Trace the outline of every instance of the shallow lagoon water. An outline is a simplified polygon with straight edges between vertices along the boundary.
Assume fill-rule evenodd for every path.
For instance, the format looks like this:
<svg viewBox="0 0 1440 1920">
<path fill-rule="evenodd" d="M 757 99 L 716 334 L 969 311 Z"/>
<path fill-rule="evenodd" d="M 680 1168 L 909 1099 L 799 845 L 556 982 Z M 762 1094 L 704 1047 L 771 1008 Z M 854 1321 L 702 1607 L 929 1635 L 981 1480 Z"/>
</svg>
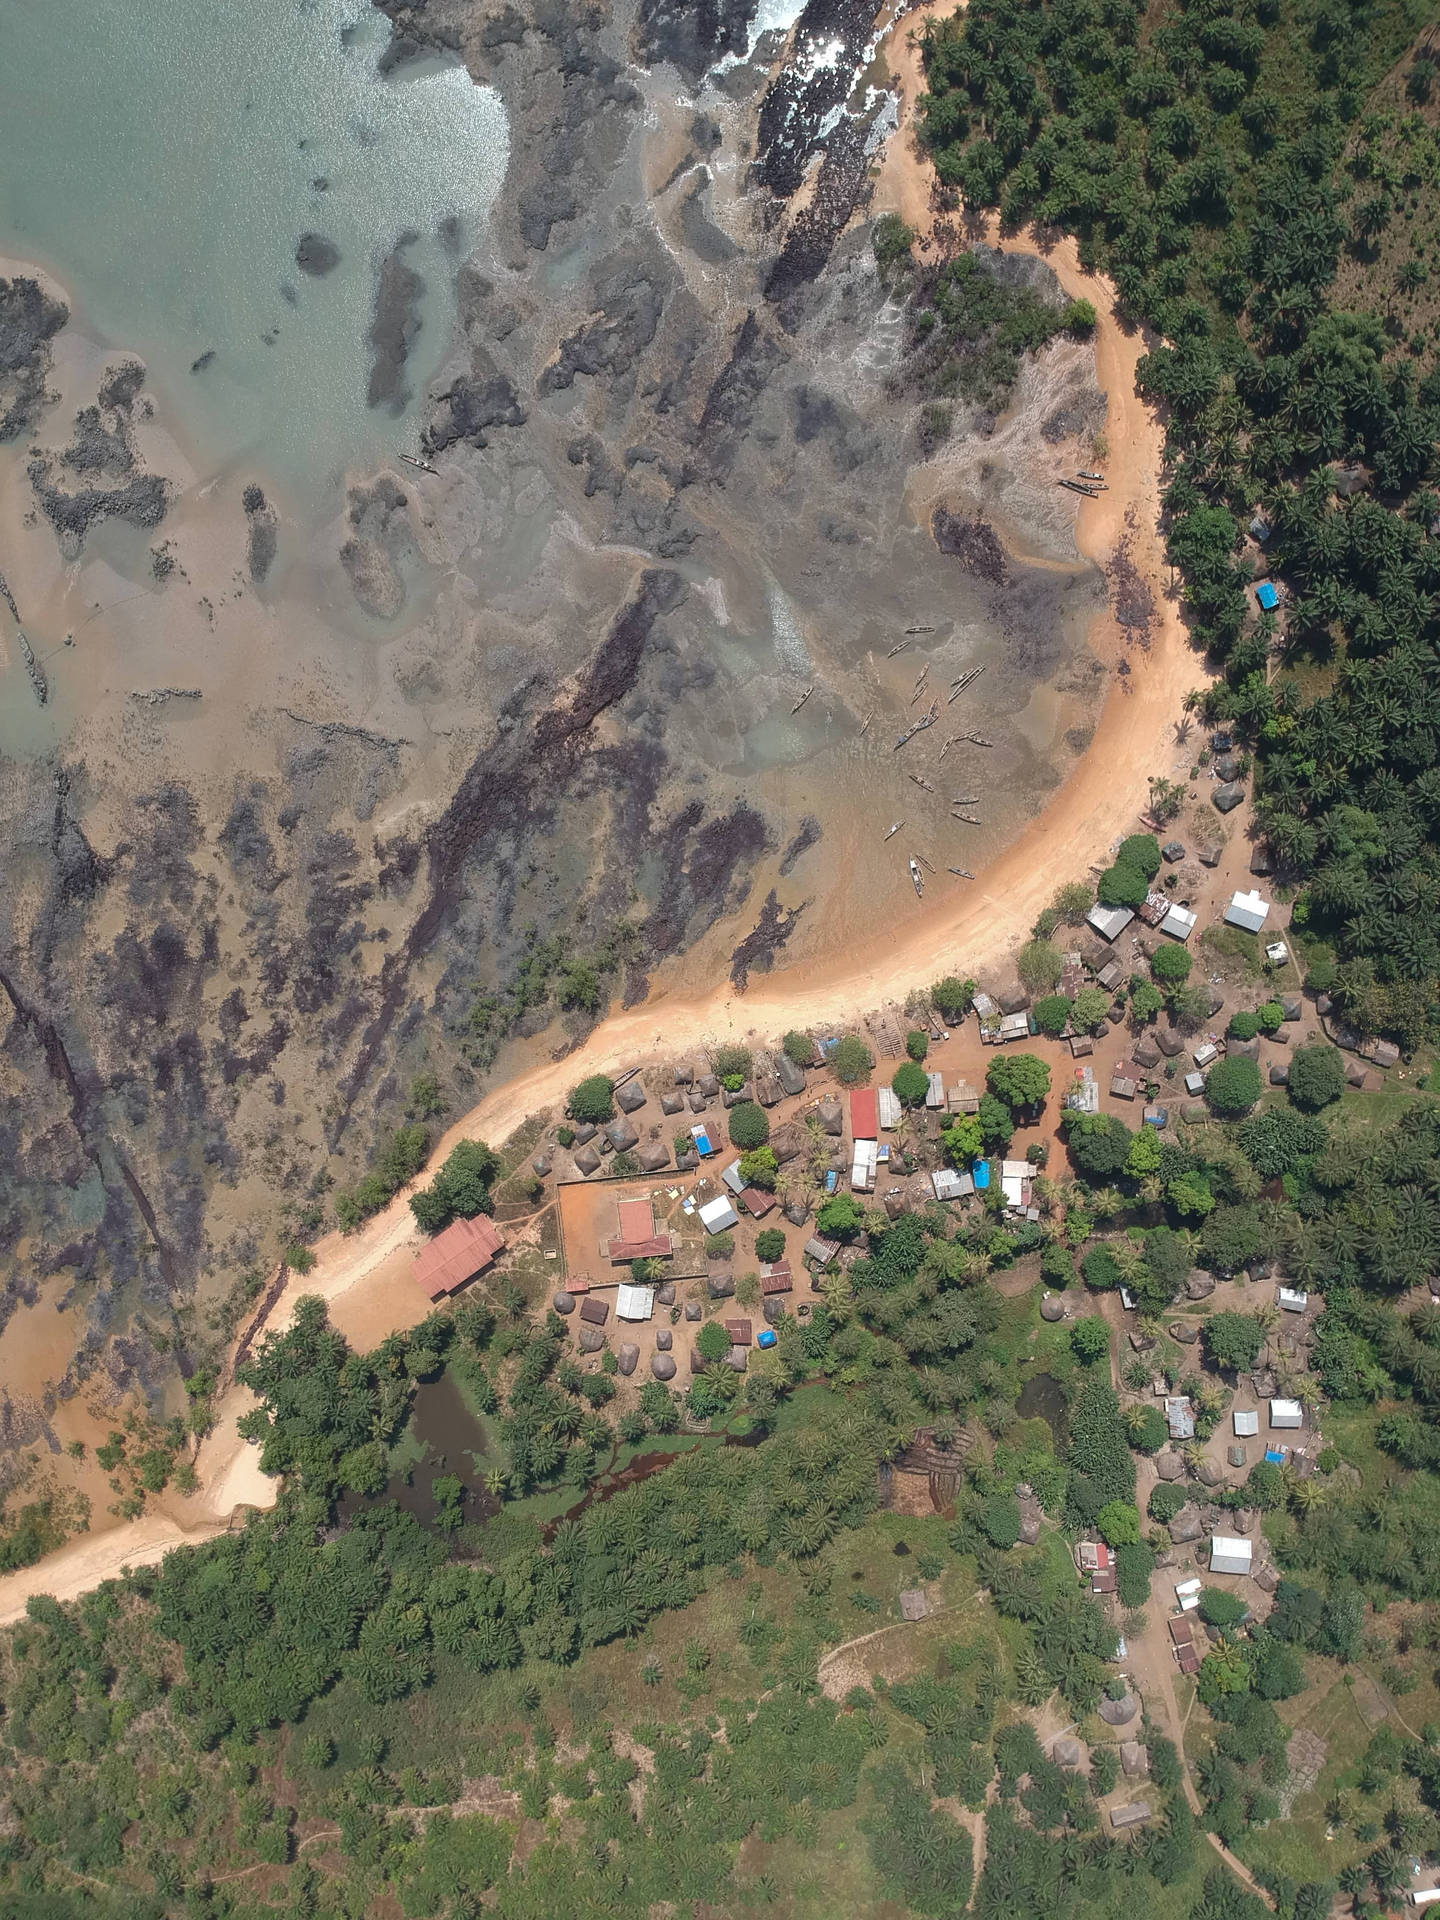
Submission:
<svg viewBox="0 0 1440 1920">
<path fill-rule="evenodd" d="M 388 23 L 362 0 L 149 0 L 137 7 L 106 0 L 0 0 L 0 253 L 49 269 L 76 301 L 76 324 L 145 360 L 165 417 L 180 431 L 203 475 L 244 464 L 270 477 L 295 512 L 328 513 L 343 469 L 412 443 L 414 398 L 401 416 L 367 406 L 371 326 L 378 265 L 407 231 L 418 236 L 405 257 L 426 283 L 405 383 L 416 397 L 447 353 L 453 321 L 453 277 L 501 183 L 509 146 L 502 104 L 457 66 L 408 62 L 387 78 L 377 66 L 390 38 Z M 321 278 L 297 268 L 296 245 L 304 232 L 320 233 L 339 250 L 339 265 Z"/>
</svg>

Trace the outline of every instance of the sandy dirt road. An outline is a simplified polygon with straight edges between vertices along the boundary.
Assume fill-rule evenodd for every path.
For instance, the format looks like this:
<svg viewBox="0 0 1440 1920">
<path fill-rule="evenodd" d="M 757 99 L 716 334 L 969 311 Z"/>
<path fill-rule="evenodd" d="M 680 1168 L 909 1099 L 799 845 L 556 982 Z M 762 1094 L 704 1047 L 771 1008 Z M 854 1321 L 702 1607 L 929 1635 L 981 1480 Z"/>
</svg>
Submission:
<svg viewBox="0 0 1440 1920">
<path fill-rule="evenodd" d="M 646 1003 L 608 1017 L 579 1049 L 557 1062 L 546 1060 L 493 1090 L 438 1143 L 436 1161 L 462 1138 L 506 1139 L 531 1115 L 560 1106 L 569 1088 L 584 1076 L 670 1059 L 729 1038 L 774 1038 L 790 1027 L 834 1027 L 950 972 L 971 973 L 1002 963 L 1019 946 L 1060 883 L 1084 875 L 1137 820 L 1153 773 L 1170 771 L 1173 734 L 1187 691 L 1204 678 L 1172 596 L 1158 526 L 1163 429 L 1135 391 L 1135 369 L 1147 343 L 1117 322 L 1110 283 L 1083 270 L 1073 241 L 1045 247 L 1024 235 L 1004 245 L 1046 258 L 1068 295 L 1090 299 L 1097 313 L 1097 379 L 1108 400 L 1109 492 L 1078 502 L 1077 541 L 1084 555 L 1104 567 L 1129 525 L 1134 563 L 1151 587 L 1158 615 L 1148 650 L 1130 652 L 1130 673 L 1114 677 L 1090 750 L 1039 816 L 977 881 L 934 889 L 935 915 L 897 936 L 878 927 L 868 951 L 852 949 L 763 977 L 741 998 L 727 982 L 705 995 L 681 997 L 658 978 Z M 249 1396 L 232 1388 L 219 1409 L 220 1423 L 196 1459 L 202 1490 L 189 1501 L 76 1541 L 30 1570 L 0 1578 L 0 1622 L 16 1617 L 33 1591 L 73 1597 L 125 1564 L 152 1563 L 168 1548 L 217 1529 L 239 1502 L 269 1506 L 275 1492 L 233 1430 Z M 405 1193 L 357 1233 L 318 1242 L 314 1271 L 292 1279 L 269 1318 L 269 1328 L 285 1327 L 301 1294 L 323 1295 L 337 1327 L 370 1345 L 387 1330 L 415 1324 L 425 1305 L 406 1272 L 416 1236 Z M 886 38 L 885 57 L 903 93 L 901 123 L 882 164 L 873 211 L 897 210 L 922 237 L 930 234 L 932 170 L 910 131 L 913 104 L 923 86 L 917 37 L 925 18 L 950 9 L 932 5 L 905 16 Z M 1096 655 L 1115 665 L 1124 653 L 1123 637 L 1108 613 L 1091 639 Z"/>
</svg>

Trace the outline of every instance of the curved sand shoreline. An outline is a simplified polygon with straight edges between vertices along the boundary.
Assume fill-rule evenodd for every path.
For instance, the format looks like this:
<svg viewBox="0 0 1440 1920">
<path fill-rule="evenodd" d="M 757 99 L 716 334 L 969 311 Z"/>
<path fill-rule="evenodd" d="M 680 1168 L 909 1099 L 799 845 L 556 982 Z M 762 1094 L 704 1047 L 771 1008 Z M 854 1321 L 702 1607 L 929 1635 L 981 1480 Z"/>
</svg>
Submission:
<svg viewBox="0 0 1440 1920">
<path fill-rule="evenodd" d="M 531 1114 L 558 1106 L 578 1078 L 676 1056 L 727 1038 L 772 1038 L 790 1026 L 835 1026 L 952 971 L 973 972 L 1001 960 L 1019 944 L 1060 883 L 1084 873 L 1136 819 L 1153 773 L 1162 770 L 1162 744 L 1200 670 L 1172 596 L 1158 526 L 1163 428 L 1135 391 L 1135 367 L 1147 344 L 1115 320 L 1113 287 L 1081 268 L 1073 240 L 1045 248 L 1028 234 L 1004 246 L 1044 258 L 1069 296 L 1090 299 L 1098 314 L 1095 342 L 1098 381 L 1108 400 L 1109 492 L 1078 504 L 1076 534 L 1081 553 L 1103 569 L 1131 522 L 1132 558 L 1154 593 L 1157 617 L 1149 651 L 1130 655 L 1130 674 L 1113 679 L 1091 748 L 1042 812 L 973 885 L 957 881 L 950 895 L 933 886 L 937 912 L 897 938 L 881 932 L 863 958 L 849 953 L 761 977 L 743 999 L 726 983 L 703 996 L 672 997 L 661 982 L 646 1003 L 608 1018 L 576 1052 L 523 1073 L 492 1091 L 438 1142 L 435 1162 L 461 1138 L 507 1139 Z M 200 1542 L 223 1530 L 238 1505 L 270 1506 L 278 1487 L 258 1469 L 258 1454 L 234 1429 L 252 1398 L 244 1388 L 231 1387 L 196 1461 L 202 1491 L 184 1501 L 168 1501 L 134 1522 L 78 1538 L 41 1563 L 0 1579 L 0 1625 L 17 1619 L 34 1593 L 70 1600 L 128 1566 L 156 1564 L 172 1547 Z M 386 1269 L 416 1236 L 404 1194 L 352 1236 L 330 1235 L 317 1244 L 314 1271 L 291 1279 L 267 1324 L 283 1328 L 301 1294 L 321 1294 L 340 1329 L 372 1343 L 384 1327 L 414 1324 L 424 1304 L 417 1291 L 392 1289 Z M 904 96 L 901 124 L 886 152 L 872 212 L 896 211 L 921 235 L 930 232 L 931 169 L 910 135 L 909 110 L 923 86 L 918 47 L 907 43 L 926 17 L 952 9 L 933 4 L 905 16 L 891 30 L 885 55 Z M 1091 644 L 1112 665 L 1123 655 L 1124 643 L 1107 612 Z"/>
</svg>

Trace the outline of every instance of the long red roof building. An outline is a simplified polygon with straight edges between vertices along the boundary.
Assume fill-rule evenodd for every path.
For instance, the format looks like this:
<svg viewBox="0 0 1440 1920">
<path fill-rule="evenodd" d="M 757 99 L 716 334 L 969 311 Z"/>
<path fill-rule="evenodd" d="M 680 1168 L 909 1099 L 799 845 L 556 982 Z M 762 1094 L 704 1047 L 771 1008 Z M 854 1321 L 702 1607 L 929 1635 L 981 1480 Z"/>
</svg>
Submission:
<svg viewBox="0 0 1440 1920">
<path fill-rule="evenodd" d="M 433 1302 L 453 1293 L 491 1264 L 506 1243 L 490 1219 L 482 1214 L 472 1219 L 458 1219 L 427 1244 L 415 1258 L 415 1279 Z"/>
</svg>

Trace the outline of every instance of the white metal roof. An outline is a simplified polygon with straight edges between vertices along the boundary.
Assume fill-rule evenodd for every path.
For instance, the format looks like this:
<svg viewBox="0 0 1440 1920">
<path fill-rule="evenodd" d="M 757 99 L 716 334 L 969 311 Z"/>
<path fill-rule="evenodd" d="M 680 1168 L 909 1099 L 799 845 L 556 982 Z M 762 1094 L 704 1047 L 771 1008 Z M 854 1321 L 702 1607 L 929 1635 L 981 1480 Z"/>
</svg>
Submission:
<svg viewBox="0 0 1440 1920">
<path fill-rule="evenodd" d="M 654 1291 L 651 1287 L 621 1284 L 617 1291 L 616 1312 L 617 1318 L 634 1321 L 648 1321 L 653 1315 Z"/>
<path fill-rule="evenodd" d="M 1271 1428 L 1297 1428 L 1303 1426 L 1303 1407 L 1299 1400 L 1272 1398 L 1269 1407 L 1269 1421 Z"/>
<path fill-rule="evenodd" d="M 1226 922 L 1253 932 L 1262 930 L 1268 917 L 1270 906 L 1255 889 L 1247 893 L 1235 892 L 1224 916 Z"/>
<path fill-rule="evenodd" d="M 736 1227 L 739 1223 L 739 1217 L 729 1200 L 723 1196 L 718 1196 L 699 1207 L 699 1217 L 707 1232 L 713 1235 Z"/>
<path fill-rule="evenodd" d="M 940 1071 L 928 1072 L 927 1108 L 934 1110 L 943 1108 L 945 1104 L 945 1093 L 943 1075 Z"/>
<path fill-rule="evenodd" d="M 1198 918 L 1196 913 L 1176 903 L 1172 906 L 1160 924 L 1159 931 L 1182 942 L 1187 941 L 1196 926 Z"/>
<path fill-rule="evenodd" d="M 878 1091 L 878 1107 L 879 1123 L 882 1128 L 891 1129 L 899 1126 L 902 1114 L 901 1103 L 892 1088 L 882 1087 Z"/>
<path fill-rule="evenodd" d="M 1175 1592 L 1178 1597 L 1184 1597 L 1191 1594 L 1198 1594 L 1202 1587 L 1202 1581 L 1197 1577 L 1193 1577 L 1184 1581 L 1175 1584 Z"/>
<path fill-rule="evenodd" d="M 1212 1536 L 1210 1552 L 1210 1571 L 1248 1575 L 1251 1569 L 1253 1545 L 1248 1538 L 1216 1534 Z"/>
<path fill-rule="evenodd" d="M 1281 1309 L 1291 1312 L 1302 1313 L 1308 1309 L 1308 1291 L 1287 1288 L 1282 1286 L 1277 1290 L 1277 1302 Z"/>
<path fill-rule="evenodd" d="M 1108 908 L 1097 904 L 1086 914 L 1086 920 L 1105 940 L 1113 942 L 1134 918 L 1133 910 L 1124 907 Z"/>
<path fill-rule="evenodd" d="M 1259 1435 L 1259 1420 L 1258 1411 L 1237 1411 L 1233 1415 L 1233 1429 L 1236 1436 L 1245 1437 Z"/>
</svg>

